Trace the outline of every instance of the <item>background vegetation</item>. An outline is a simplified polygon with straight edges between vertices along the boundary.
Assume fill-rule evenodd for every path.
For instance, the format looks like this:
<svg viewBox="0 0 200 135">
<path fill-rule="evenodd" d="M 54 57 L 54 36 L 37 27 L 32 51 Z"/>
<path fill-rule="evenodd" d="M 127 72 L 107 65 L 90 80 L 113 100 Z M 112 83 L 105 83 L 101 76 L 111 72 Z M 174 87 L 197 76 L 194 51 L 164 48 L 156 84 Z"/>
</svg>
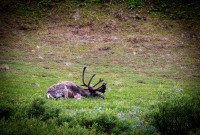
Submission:
<svg viewBox="0 0 200 135">
<path fill-rule="evenodd" d="M 0 46 L 1 50 L 0 61 L 0 134 L 101 134 L 196 134 L 200 133 L 199 125 L 200 115 L 200 102 L 199 91 L 200 87 L 199 34 L 199 2 L 195 0 L 186 1 L 182 0 L 175 1 L 169 0 L 93 0 L 36 0 L 32 1 L 26 0 L 9 0 L 0 2 L 1 19 Z M 108 88 L 105 94 L 105 100 L 88 98 L 80 100 L 71 99 L 49 100 L 45 98 L 46 89 L 53 84 L 62 81 L 67 80 L 72 81 L 79 85 L 81 84 L 81 73 L 83 66 L 88 66 L 87 79 L 95 72 L 98 76 L 94 81 L 101 77 L 108 83 Z"/>
</svg>

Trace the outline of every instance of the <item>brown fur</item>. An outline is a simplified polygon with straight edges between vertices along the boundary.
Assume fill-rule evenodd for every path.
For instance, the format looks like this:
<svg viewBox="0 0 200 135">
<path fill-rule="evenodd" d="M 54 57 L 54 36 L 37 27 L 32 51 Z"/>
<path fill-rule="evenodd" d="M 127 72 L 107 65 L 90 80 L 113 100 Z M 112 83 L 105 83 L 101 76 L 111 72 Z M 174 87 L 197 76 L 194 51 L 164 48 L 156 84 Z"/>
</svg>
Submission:
<svg viewBox="0 0 200 135">
<path fill-rule="evenodd" d="M 103 96 L 97 93 L 97 91 L 103 93 L 105 93 L 106 88 L 106 84 L 105 82 L 102 86 L 98 87 L 100 88 L 94 89 L 95 85 L 96 87 L 99 83 L 103 82 L 103 79 L 100 79 L 98 83 L 97 83 L 92 87 L 91 88 L 90 84 L 95 75 L 94 73 L 90 80 L 88 84 L 86 84 L 84 80 L 84 76 L 86 68 L 85 66 L 83 69 L 82 79 L 83 85 L 84 86 L 88 88 L 86 89 L 84 89 L 78 86 L 72 82 L 68 81 L 66 81 L 55 84 L 48 88 L 46 94 L 47 98 L 71 98 L 80 99 L 86 97 L 91 97 L 104 98 Z"/>
<path fill-rule="evenodd" d="M 86 97 L 93 97 L 104 98 L 103 96 L 97 93 L 96 92 L 91 94 L 89 91 L 90 90 L 85 90 L 80 87 L 75 85 L 73 82 L 66 81 L 59 83 L 55 84 L 48 88 L 46 94 L 47 98 L 71 98 L 80 99 Z"/>
</svg>

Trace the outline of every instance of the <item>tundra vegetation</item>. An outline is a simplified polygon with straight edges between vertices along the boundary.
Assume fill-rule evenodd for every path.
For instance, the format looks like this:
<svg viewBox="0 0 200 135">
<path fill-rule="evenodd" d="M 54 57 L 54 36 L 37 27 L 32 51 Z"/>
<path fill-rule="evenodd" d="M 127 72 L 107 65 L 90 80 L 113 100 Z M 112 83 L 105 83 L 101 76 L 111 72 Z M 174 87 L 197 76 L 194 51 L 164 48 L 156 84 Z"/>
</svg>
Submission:
<svg viewBox="0 0 200 135">
<path fill-rule="evenodd" d="M 200 29 L 199 21 L 200 14 L 199 1 L 195 0 L 178 0 L 176 1 L 168 0 L 60 0 L 9 0 L 5 1 L 0 1 L 0 53 L 0 134 L 6 135 L 9 134 L 36 134 L 40 135 L 51 134 L 151 134 L 200 134 L 200 128 L 199 124 L 200 118 L 200 99 L 199 95 L 200 85 L 200 55 L 199 51 L 200 35 L 199 33 Z M 91 98 L 84 98 L 80 100 L 72 99 L 46 99 L 46 90 L 52 85 L 64 81 L 70 81 L 81 86 L 81 71 L 84 66 L 88 67 L 85 81 L 88 82 L 91 74 L 96 73 L 107 82 L 107 89 L 104 95 L 105 99 Z M 94 78 L 92 82 L 98 82 L 98 78 Z"/>
</svg>

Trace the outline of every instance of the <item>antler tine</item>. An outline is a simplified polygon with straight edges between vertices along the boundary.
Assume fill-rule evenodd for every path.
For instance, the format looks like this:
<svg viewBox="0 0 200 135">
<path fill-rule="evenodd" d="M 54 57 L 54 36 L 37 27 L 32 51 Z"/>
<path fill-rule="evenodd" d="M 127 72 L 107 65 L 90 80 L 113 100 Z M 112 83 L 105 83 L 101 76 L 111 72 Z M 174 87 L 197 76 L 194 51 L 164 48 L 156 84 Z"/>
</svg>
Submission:
<svg viewBox="0 0 200 135">
<path fill-rule="evenodd" d="M 93 87 L 93 88 L 99 84 L 100 83 L 104 81 L 101 77 L 99 80 L 100 81 L 96 83 Z"/>
<path fill-rule="evenodd" d="M 90 86 L 90 84 L 92 80 L 96 74 L 93 74 L 88 84 L 88 89 Z"/>
<path fill-rule="evenodd" d="M 89 86 L 85 83 L 84 78 L 85 71 L 87 67 L 84 67 L 83 69 L 82 76 L 82 80 L 83 84 L 80 86 L 84 86 L 88 87 Z"/>
</svg>

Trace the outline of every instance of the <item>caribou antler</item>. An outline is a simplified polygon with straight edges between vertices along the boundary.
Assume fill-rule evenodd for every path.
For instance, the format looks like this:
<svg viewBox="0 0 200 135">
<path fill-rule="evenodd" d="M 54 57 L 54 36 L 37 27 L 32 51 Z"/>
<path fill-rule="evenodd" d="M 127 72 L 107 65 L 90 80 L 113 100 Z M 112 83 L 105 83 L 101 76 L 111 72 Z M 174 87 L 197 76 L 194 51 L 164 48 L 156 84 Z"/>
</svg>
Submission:
<svg viewBox="0 0 200 135">
<path fill-rule="evenodd" d="M 96 74 L 93 74 L 91 78 L 90 79 L 88 84 L 86 84 L 84 79 L 85 75 L 85 71 L 87 67 L 84 67 L 83 70 L 82 76 L 82 80 L 83 84 L 80 86 L 84 86 L 88 87 L 88 90 L 92 92 L 98 91 L 102 93 L 105 93 L 106 87 L 106 83 L 102 83 L 104 84 L 98 88 L 94 89 L 94 87 L 95 87 L 99 84 L 104 81 L 104 80 L 100 78 L 99 80 L 100 81 L 95 84 L 96 85 L 90 86 L 90 85 L 92 81 Z"/>
<path fill-rule="evenodd" d="M 98 83 L 97 83 L 92 87 L 94 88 L 95 87 L 100 83 L 104 81 L 104 80 L 100 78 Z"/>
<path fill-rule="evenodd" d="M 88 89 L 90 86 L 90 84 L 92 80 L 96 74 L 93 74 L 88 84 Z"/>
<path fill-rule="evenodd" d="M 83 69 L 82 76 L 82 80 L 83 84 L 80 86 L 84 86 L 88 87 L 89 86 L 85 83 L 84 78 L 85 71 L 87 67 L 84 67 Z"/>
<path fill-rule="evenodd" d="M 83 68 L 82 77 L 82 83 L 84 83 L 80 86 L 85 86 L 89 88 L 90 86 L 90 84 L 95 75 L 94 73 L 90 80 L 88 84 L 86 84 L 84 79 L 85 77 L 85 71 L 87 67 L 85 67 Z"/>
</svg>

